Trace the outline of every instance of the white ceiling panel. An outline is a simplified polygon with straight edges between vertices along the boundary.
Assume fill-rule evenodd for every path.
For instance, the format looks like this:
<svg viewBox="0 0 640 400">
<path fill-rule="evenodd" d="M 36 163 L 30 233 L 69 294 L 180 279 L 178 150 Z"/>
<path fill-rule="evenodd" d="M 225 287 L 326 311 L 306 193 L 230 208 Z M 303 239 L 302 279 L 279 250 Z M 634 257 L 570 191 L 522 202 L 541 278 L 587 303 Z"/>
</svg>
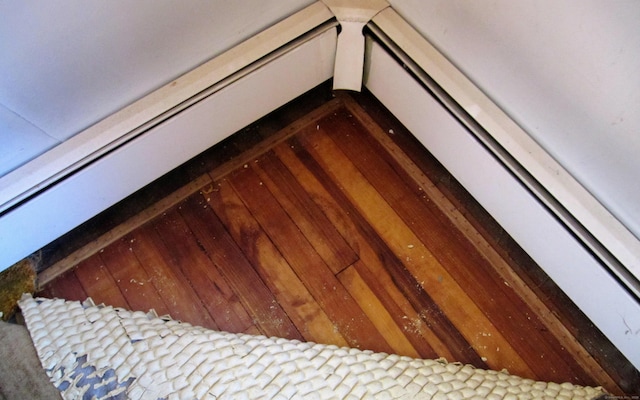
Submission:
<svg viewBox="0 0 640 400">
<path fill-rule="evenodd" d="M 173 1 L 165 0 L 113 0 L 109 1 L 85 0 L 55 0 L 43 2 L 28 0 L 0 1 L 0 102 L 53 137 L 64 140 L 178 76 L 309 4 L 312 0 L 246 0 L 242 1 L 202 0 Z"/>
</svg>

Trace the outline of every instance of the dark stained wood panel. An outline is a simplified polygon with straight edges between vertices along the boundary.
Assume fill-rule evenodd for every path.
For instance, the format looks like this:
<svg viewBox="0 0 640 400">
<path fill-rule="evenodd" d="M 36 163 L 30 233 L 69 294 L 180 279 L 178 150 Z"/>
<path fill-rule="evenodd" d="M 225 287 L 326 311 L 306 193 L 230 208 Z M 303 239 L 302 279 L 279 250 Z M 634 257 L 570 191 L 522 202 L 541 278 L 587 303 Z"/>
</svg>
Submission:
<svg viewBox="0 0 640 400">
<path fill-rule="evenodd" d="M 106 267 L 126 301 L 129 309 L 138 310 L 143 310 L 152 308 L 160 315 L 170 314 L 170 309 L 165 302 L 165 300 L 158 292 L 153 281 L 139 262 L 133 250 L 133 244 L 134 240 L 131 235 L 126 235 L 121 239 L 108 246 L 99 253 Z M 153 307 L 147 306 L 153 303 Z"/>
<path fill-rule="evenodd" d="M 185 167 L 194 179 L 120 225 L 95 235 L 99 239 L 72 253 L 73 266 L 58 262 L 54 270 L 67 272 L 53 279 L 50 273 L 40 295 L 80 300 L 90 295 L 95 301 L 136 310 L 156 309 L 157 313 L 213 329 L 290 338 L 425 358 L 440 357 L 485 368 L 504 369 L 527 378 L 604 386 L 615 394 L 639 392 L 638 372 L 557 292 L 540 271 L 411 136 L 369 96 L 338 94 L 336 98 L 318 107 L 289 108 L 242 131 L 228 142 L 193 161 L 208 168 L 208 177 L 196 166 Z"/>
<path fill-rule="evenodd" d="M 73 270 L 72 270 L 55 280 L 54 283 L 43 288 L 39 294 L 44 297 L 53 298 L 59 298 L 77 301 L 82 301 L 89 297 L 83 287 Z"/>
</svg>

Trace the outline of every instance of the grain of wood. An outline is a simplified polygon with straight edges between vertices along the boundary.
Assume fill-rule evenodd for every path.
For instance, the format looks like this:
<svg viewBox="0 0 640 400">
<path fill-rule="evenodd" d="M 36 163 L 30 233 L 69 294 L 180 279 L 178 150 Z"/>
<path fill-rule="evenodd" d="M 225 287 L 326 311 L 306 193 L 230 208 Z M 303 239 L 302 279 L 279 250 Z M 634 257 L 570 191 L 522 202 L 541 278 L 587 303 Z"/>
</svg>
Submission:
<svg viewBox="0 0 640 400">
<path fill-rule="evenodd" d="M 395 354 L 418 358 L 420 356 L 416 350 L 404 334 L 400 326 L 398 326 L 389 312 L 371 289 L 367 285 L 357 271 L 354 265 L 342 271 L 338 274 L 339 279 L 364 311 L 380 333 L 391 347 Z"/>
<path fill-rule="evenodd" d="M 337 188 L 329 192 L 330 183 L 325 179 L 324 184 L 318 179 L 322 172 L 300 145 L 292 141 L 276 147 L 275 151 L 318 205 L 341 233 L 350 243 L 351 247 L 357 250 L 361 263 L 356 264 L 356 268 L 362 267 L 367 269 L 363 276 L 369 280 L 369 285 L 373 285 L 373 281 L 378 282 L 376 293 L 395 317 L 403 319 L 405 323 L 404 328 L 408 333 L 414 347 L 419 349 L 421 356 L 427 358 L 443 357 L 452 360 L 463 360 L 467 362 L 480 361 L 478 357 L 462 357 L 458 351 L 453 351 L 459 356 L 455 357 L 449 347 L 468 349 L 468 342 L 461 345 L 453 340 L 457 335 L 457 331 L 443 331 L 440 336 L 431 330 L 399 287 L 396 279 L 392 278 L 386 269 L 392 262 L 393 255 L 390 250 L 379 241 L 374 241 L 372 231 L 359 215 L 356 209 L 348 205 L 347 199 L 342 199 Z M 416 291 L 415 281 L 406 285 Z M 435 323 L 439 328 L 447 324 Z M 424 310 L 419 303 L 416 308 Z M 306 159 L 306 165 L 302 160 Z"/>
<path fill-rule="evenodd" d="M 148 311 L 151 307 L 160 315 L 170 314 L 169 309 L 160 295 L 148 274 L 141 266 L 132 248 L 132 242 L 134 239 L 130 236 L 125 236 L 108 246 L 99 253 L 107 269 L 120 289 L 122 296 L 126 299 L 129 309 L 137 311 Z M 154 306 L 149 307 L 150 304 Z"/>
<path fill-rule="evenodd" d="M 111 305 L 118 307 L 130 308 L 130 304 L 124 296 L 119 284 L 108 269 L 102 259 L 100 255 L 95 255 L 81 262 L 74 272 L 83 287 L 87 297 L 91 297 L 98 304 L 102 303 Z"/>
<path fill-rule="evenodd" d="M 237 243 L 243 248 L 245 254 L 258 273 L 306 340 L 318 343 L 333 344 L 339 346 L 347 346 L 347 342 L 339 332 L 333 328 L 333 323 L 263 230 L 228 183 L 224 180 L 216 183 L 216 190 L 208 194 L 204 195 Z"/>
<path fill-rule="evenodd" d="M 508 287 L 522 299 L 544 326 L 539 330 L 547 331 L 556 338 L 562 338 L 563 345 L 569 354 L 580 354 L 574 359 L 599 382 L 607 382 L 609 387 L 616 384 L 609 375 L 605 373 L 595 360 L 568 330 L 568 329 L 514 270 L 507 260 L 506 261 L 469 220 L 443 193 L 409 157 L 369 115 L 351 98 L 347 96 L 340 96 L 346 108 L 363 126 L 374 140 L 391 156 L 398 162 L 401 170 L 407 174 L 424 193 L 421 197 L 440 209 L 442 213 L 469 242 L 479 254 L 486 259 L 492 273 L 497 273 L 503 280 L 501 285 Z"/>
<path fill-rule="evenodd" d="M 260 185 L 260 177 L 249 167 L 237 171 L 228 178 L 234 189 L 251 212 L 314 297 L 334 322 L 338 330 L 345 338 L 350 346 L 385 352 L 391 352 L 390 348 L 382 338 L 362 311 L 295 224 L 264 185 Z"/>
<path fill-rule="evenodd" d="M 312 200 L 293 175 L 272 152 L 268 152 L 255 163 L 254 169 L 265 184 L 278 200 L 281 206 L 294 221 L 335 275 L 357 261 L 358 257 L 340 233 L 322 211 Z"/>
<path fill-rule="evenodd" d="M 303 338 L 268 288 L 225 228 L 221 221 L 209 207 L 207 201 L 196 195 L 186 200 L 186 205 L 181 211 L 182 216 L 193 231 L 201 247 L 225 278 L 235 293 L 240 299 L 254 321 L 266 335 L 303 340 Z"/>
<path fill-rule="evenodd" d="M 350 200 L 361 212 L 378 233 L 393 250 L 416 278 L 424 290 L 430 294 L 466 339 L 487 362 L 490 367 L 495 368 L 499 365 L 522 376 L 535 377 L 534 373 L 491 322 L 486 317 L 473 301 L 425 246 L 380 194 L 326 134 L 324 130 L 335 129 L 326 127 L 331 122 L 327 119 L 325 127 L 316 131 L 308 131 L 302 138 L 304 145 L 341 186 Z M 499 348 L 499 352 L 494 351 Z"/>
<path fill-rule="evenodd" d="M 338 138 L 338 129 L 332 129 L 328 134 L 340 148 L 398 214 L 406 225 L 445 268 L 459 285 L 466 288 L 467 294 L 524 360 L 539 379 L 546 380 L 557 378 L 565 380 L 576 376 L 587 384 L 593 384 L 587 374 L 575 365 L 555 337 L 551 335 L 529 307 L 501 278 L 487 261 L 458 230 L 451 229 L 449 218 L 430 202 L 422 202 L 422 191 L 413 180 L 403 173 L 404 169 L 394 158 L 390 157 L 378 141 L 372 140 L 370 135 L 356 120 L 349 124 L 341 124 L 342 132 Z M 553 367 L 551 371 L 546 368 L 537 368 L 541 358 L 547 358 Z M 528 329 L 528 335 L 510 335 L 511 332 L 520 332 Z M 507 298 L 505 303 L 497 304 L 495 298 Z M 492 357 L 497 357 L 500 348 L 496 348 Z"/>
<path fill-rule="evenodd" d="M 182 203 L 169 211 L 154 223 L 155 228 L 165 244 L 167 251 L 166 256 L 170 257 L 190 283 L 219 328 L 223 330 L 237 332 L 242 331 L 254 323 L 252 318 L 229 283 L 207 256 L 191 229 L 183 218 L 180 212 L 186 206 Z"/>
<path fill-rule="evenodd" d="M 576 364 L 566 347 L 561 345 L 555 335 L 551 334 L 545 320 L 541 320 L 531 307 L 509 283 L 496 271 L 496 267 L 487 260 L 468 237 L 464 235 L 462 229 L 451 229 L 449 217 L 434 205 L 433 201 L 421 201 L 423 189 L 417 186 L 415 181 L 407 174 L 405 166 L 397 163 L 395 157 L 392 159 L 380 143 L 369 135 L 349 135 L 340 143 L 342 150 L 350 154 L 350 158 L 360 165 L 370 165 L 372 160 L 387 162 L 372 169 L 378 172 L 369 179 L 373 182 L 385 181 L 385 197 L 402 216 L 404 220 L 410 221 L 417 215 L 437 214 L 437 218 L 427 218 L 413 223 L 413 230 L 428 247 L 447 265 L 448 269 L 459 283 L 467 288 L 467 292 L 482 309 L 485 314 L 506 336 L 509 341 L 525 359 L 540 379 L 569 378 L 578 377 L 585 384 L 594 384 L 589 375 L 583 371 L 583 367 Z M 555 367 L 550 371 L 539 367 L 541 358 L 547 359 Z M 401 198 L 394 193 L 414 190 L 415 196 Z M 526 329 L 530 332 L 526 336 L 508 334 Z M 498 305 L 494 298 L 507 298 L 505 303 Z M 356 146 L 359 150 L 356 155 L 349 151 Z M 487 292 L 493 295 L 487 296 Z"/>
<path fill-rule="evenodd" d="M 58 277 L 54 280 L 55 284 L 51 284 L 45 287 L 42 297 L 66 299 L 78 301 L 81 301 L 89 297 L 77 276 L 74 270 L 69 270 L 64 274 Z M 90 269 L 90 267 L 86 267 L 82 269 Z"/>
<path fill-rule="evenodd" d="M 141 267 L 145 270 L 167 306 L 171 317 L 175 319 L 211 329 L 219 329 L 189 281 L 183 274 L 179 265 L 174 261 L 162 240 L 151 224 L 146 224 L 130 234 L 132 241 L 131 245 L 140 263 Z"/>
</svg>

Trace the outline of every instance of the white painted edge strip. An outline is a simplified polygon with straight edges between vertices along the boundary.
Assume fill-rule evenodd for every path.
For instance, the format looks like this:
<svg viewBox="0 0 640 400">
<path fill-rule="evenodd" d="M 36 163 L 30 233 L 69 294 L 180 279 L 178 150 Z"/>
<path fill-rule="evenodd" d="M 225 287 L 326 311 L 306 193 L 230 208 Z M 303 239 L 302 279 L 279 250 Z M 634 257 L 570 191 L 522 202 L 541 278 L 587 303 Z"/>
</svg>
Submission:
<svg viewBox="0 0 640 400">
<path fill-rule="evenodd" d="M 637 279 L 640 279 L 640 240 L 617 219 L 592 195 L 487 96 L 480 90 L 423 37 L 392 9 L 387 8 L 371 19 L 385 34 L 431 77 L 508 152 L 564 207 Z M 632 282 L 618 270 L 612 269 L 639 297 L 637 282 Z M 597 253 L 597 249 L 591 248 Z"/>
<path fill-rule="evenodd" d="M 331 78 L 333 72 L 337 32 L 334 27 L 282 55 L 155 127 L 37 195 L 0 216 L 0 270 L 5 269 L 156 179 L 237 131 L 300 95 Z M 297 68 L 300 64 L 309 65 L 309 68 Z"/>
<path fill-rule="evenodd" d="M 96 153 L 116 142 L 121 138 L 200 92 L 247 66 L 334 17 L 328 8 L 321 1 L 311 5 L 200 66 L 188 73 L 113 114 L 17 169 L 0 178 L 0 212 L 4 211 L 97 157 Z"/>
<path fill-rule="evenodd" d="M 382 10 L 391 6 L 384 0 L 322 0 L 335 15 L 341 26 L 341 31 L 338 37 L 333 87 L 334 89 L 360 91 L 362 87 L 365 51 L 365 40 L 363 32 L 364 26 L 377 14 Z"/>
<path fill-rule="evenodd" d="M 365 39 L 362 31 L 367 22 L 349 21 L 350 22 L 340 21 L 341 29 L 338 39 L 334 72 L 333 90 L 344 90 L 361 91 L 364 65 L 365 49 Z"/>
<path fill-rule="evenodd" d="M 592 256 L 518 180 L 497 160 L 406 71 L 378 44 L 370 43 L 366 66 L 365 85 L 421 142 L 501 225 L 631 362 L 640 369 L 640 351 L 637 334 L 640 330 L 640 305 Z"/>
</svg>

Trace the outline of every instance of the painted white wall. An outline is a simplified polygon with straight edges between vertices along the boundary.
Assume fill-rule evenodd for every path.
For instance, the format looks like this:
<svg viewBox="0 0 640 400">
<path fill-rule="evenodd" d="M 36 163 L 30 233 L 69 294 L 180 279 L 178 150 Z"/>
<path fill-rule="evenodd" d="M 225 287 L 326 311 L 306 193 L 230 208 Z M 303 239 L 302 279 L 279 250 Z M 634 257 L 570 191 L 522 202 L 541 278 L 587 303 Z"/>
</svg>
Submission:
<svg viewBox="0 0 640 400">
<path fill-rule="evenodd" d="M 23 124 L 0 122 L 3 140 L 9 136 L 16 145 L 4 140 L 0 149 L 0 171 L 6 172 L 57 143 L 64 140 L 207 60 L 310 4 L 314 0 L 246 0 L 242 1 L 202 0 L 171 1 L 167 0 L 113 0 L 108 2 L 95 0 L 55 0 L 44 2 L 29 0 L 8 0 L 0 2 L 0 104 L 8 114 L 23 120 Z M 25 146 L 30 151 L 23 151 L 25 158 L 13 158 Z"/>
<path fill-rule="evenodd" d="M 0 177 L 27 161 L 50 148 L 59 142 L 18 115 L 7 109 L 0 103 Z"/>
<path fill-rule="evenodd" d="M 636 235 L 640 238 L 640 156 L 640 28 L 640 2 L 632 0 L 603 1 L 599 0 L 505 0 L 483 1 L 448 0 L 389 0 L 396 11 L 426 37 L 528 132 Z"/>
</svg>

